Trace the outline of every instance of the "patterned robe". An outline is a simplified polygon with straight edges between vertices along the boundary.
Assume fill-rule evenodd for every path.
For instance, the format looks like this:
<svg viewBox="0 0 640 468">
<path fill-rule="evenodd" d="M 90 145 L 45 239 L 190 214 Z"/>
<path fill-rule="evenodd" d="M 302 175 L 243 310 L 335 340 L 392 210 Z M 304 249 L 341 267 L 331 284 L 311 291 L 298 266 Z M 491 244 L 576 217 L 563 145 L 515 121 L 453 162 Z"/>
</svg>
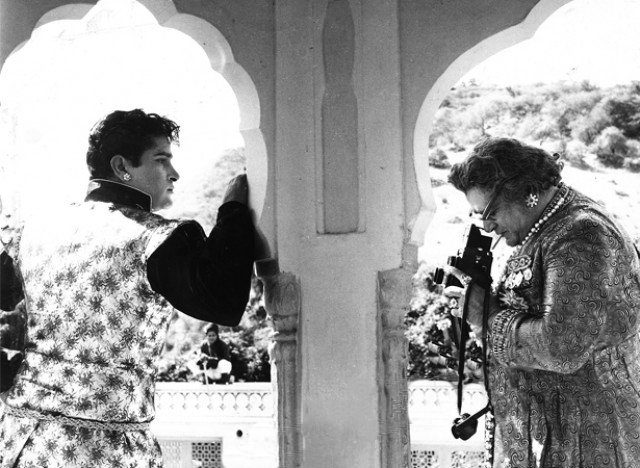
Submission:
<svg viewBox="0 0 640 468">
<path fill-rule="evenodd" d="M 496 422 L 494 467 L 527 468 L 536 466 L 546 468 L 640 468 L 640 341 L 638 337 L 640 306 L 640 264 L 633 243 L 597 203 L 563 185 L 567 200 L 521 250 L 507 262 L 505 273 L 497 288 L 502 309 L 489 320 L 489 339 L 490 351 L 489 384 Z M 532 444 L 533 439 L 542 445 L 541 460 L 536 461 Z"/>
<path fill-rule="evenodd" d="M 6 250 L 16 262 L 23 277 L 29 324 L 24 361 L 14 385 L 5 396 L 6 403 L 12 407 L 84 419 L 115 422 L 147 422 L 154 418 L 155 360 L 162 350 L 168 325 L 174 310 L 163 297 L 152 290 L 147 279 L 146 260 L 180 223 L 135 208 L 117 207 L 106 203 L 86 202 L 55 213 L 56 218 L 33 220 L 15 229 L 6 228 L 2 234 Z M 161 467 L 162 459 L 159 445 L 149 430 L 117 430 L 80 427 L 4 414 L 0 420 L 0 467 L 39 467 L 60 468 L 83 467 Z"/>
</svg>

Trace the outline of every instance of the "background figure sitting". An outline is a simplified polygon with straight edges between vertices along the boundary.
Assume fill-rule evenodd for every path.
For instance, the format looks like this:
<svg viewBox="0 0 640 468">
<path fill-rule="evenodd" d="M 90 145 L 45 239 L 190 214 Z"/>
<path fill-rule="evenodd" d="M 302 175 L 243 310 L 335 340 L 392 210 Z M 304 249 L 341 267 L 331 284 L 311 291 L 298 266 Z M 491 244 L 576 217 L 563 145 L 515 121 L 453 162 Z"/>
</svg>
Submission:
<svg viewBox="0 0 640 468">
<path fill-rule="evenodd" d="M 230 383 L 231 371 L 232 366 L 230 360 L 230 355 L 228 345 L 219 339 L 219 329 L 217 324 L 211 324 L 205 329 L 206 337 L 200 348 L 200 355 L 197 363 L 199 367 L 203 372 L 203 383 L 216 383 L 225 384 Z"/>
</svg>

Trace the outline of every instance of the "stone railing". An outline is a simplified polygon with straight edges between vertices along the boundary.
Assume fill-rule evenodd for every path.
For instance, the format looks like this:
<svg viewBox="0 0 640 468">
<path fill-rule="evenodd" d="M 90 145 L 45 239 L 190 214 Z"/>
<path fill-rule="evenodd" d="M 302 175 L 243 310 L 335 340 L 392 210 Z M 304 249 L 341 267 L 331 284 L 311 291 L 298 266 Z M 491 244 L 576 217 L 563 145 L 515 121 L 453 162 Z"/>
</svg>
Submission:
<svg viewBox="0 0 640 468">
<path fill-rule="evenodd" d="M 417 381 L 409 383 L 409 401 L 408 408 L 410 423 L 412 462 L 411 468 L 476 468 L 482 466 L 484 450 L 484 417 L 479 420 L 477 433 L 466 441 L 455 439 L 450 430 L 453 419 L 457 416 L 457 390 L 456 383 L 435 381 Z M 486 395 L 482 385 L 471 384 L 464 387 L 463 396 L 463 412 L 473 413 L 483 408 L 487 404 Z"/>
<path fill-rule="evenodd" d="M 278 441 L 271 383 L 243 383 L 205 386 L 199 383 L 158 383 L 156 389 L 156 417 L 151 426 L 161 443 L 165 468 L 277 468 Z M 411 468 L 476 468 L 481 465 L 484 421 L 479 420 L 478 433 L 466 442 L 454 439 L 449 430 L 453 418 L 457 416 L 455 383 L 428 381 L 418 381 L 409 383 L 408 400 L 411 440 Z M 482 408 L 486 402 L 484 390 L 479 384 L 465 386 L 463 411 L 471 413 Z"/>
<path fill-rule="evenodd" d="M 166 468 L 177 468 L 194 466 L 236 468 L 273 468 L 277 467 L 277 434 L 271 383 L 243 383 L 205 386 L 199 383 L 158 383 L 156 391 L 156 419 L 152 425 L 162 445 Z M 457 416 L 455 383 L 434 381 L 413 381 L 408 386 L 408 408 L 410 423 L 412 468 L 476 468 L 481 465 L 484 436 L 484 421 L 480 419 L 477 434 L 467 441 L 455 440 L 450 432 L 451 421 Z M 485 406 L 486 398 L 482 385 L 473 384 L 465 386 L 462 411 L 472 413 Z"/>
<path fill-rule="evenodd" d="M 278 441 L 276 428 L 272 387 L 270 383 L 237 383 L 229 385 L 204 385 L 195 381 L 192 383 L 157 383 L 155 399 L 156 417 L 152 424 L 152 428 L 162 447 L 164 468 L 275 468 L 277 464 Z"/>
<path fill-rule="evenodd" d="M 183 414 L 187 412 L 210 416 L 274 417 L 274 403 L 271 383 L 266 382 L 250 383 L 238 383 L 231 385 L 213 385 L 207 386 L 197 383 L 171 383 L 159 382 L 156 388 L 156 409 L 158 418 L 162 418 L 166 414 L 176 412 Z M 425 420 L 456 417 L 456 383 L 436 381 L 414 381 L 409 383 L 408 396 L 409 417 L 412 423 L 421 423 Z M 486 402 L 485 390 L 478 384 L 465 385 L 463 397 L 463 409 L 468 412 L 473 412 L 483 407 Z"/>
<path fill-rule="evenodd" d="M 441 416 L 448 417 L 451 415 L 455 416 L 457 411 L 457 382 L 432 381 L 421 380 L 409 382 L 409 399 L 408 408 L 410 420 L 413 422 L 425 419 L 432 419 L 436 416 Z M 484 407 L 486 403 L 486 394 L 481 384 L 468 384 L 464 386 L 463 395 L 463 411 L 471 413 L 476 411 Z"/>
<path fill-rule="evenodd" d="M 206 418 L 233 417 L 272 418 L 274 414 L 274 405 L 271 383 L 266 382 L 254 383 L 240 383 L 229 385 L 212 385 L 206 386 L 199 383 L 169 383 L 159 382 L 156 387 L 155 405 L 158 419 L 171 418 L 176 412 L 182 415 L 197 416 Z"/>
</svg>

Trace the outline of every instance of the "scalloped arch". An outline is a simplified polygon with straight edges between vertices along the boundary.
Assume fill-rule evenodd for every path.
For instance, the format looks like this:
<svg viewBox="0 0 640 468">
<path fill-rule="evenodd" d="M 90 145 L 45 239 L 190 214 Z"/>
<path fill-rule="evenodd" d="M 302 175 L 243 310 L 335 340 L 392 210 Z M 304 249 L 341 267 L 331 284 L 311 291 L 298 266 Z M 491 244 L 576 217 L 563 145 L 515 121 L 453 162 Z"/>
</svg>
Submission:
<svg viewBox="0 0 640 468">
<path fill-rule="evenodd" d="M 420 247 L 423 243 L 426 230 L 437 208 L 430 183 L 428 159 L 417 155 L 428 155 L 429 137 L 437 109 L 453 85 L 471 69 L 498 52 L 532 37 L 541 24 L 557 10 L 573 0 L 541 0 L 530 12 L 522 22 L 498 33 L 478 43 L 457 58 L 438 79 L 428 92 L 420 109 L 413 133 L 413 151 L 414 165 L 422 206 L 413 224 L 410 241 Z"/>
<path fill-rule="evenodd" d="M 230 45 L 220 31 L 207 21 L 195 16 L 178 12 L 172 0 L 134 0 L 139 4 L 145 7 L 155 18 L 160 26 L 177 30 L 192 38 L 203 50 L 207 55 L 211 68 L 220 74 L 230 85 L 237 99 L 240 113 L 240 131 L 245 142 L 245 152 L 247 160 L 247 172 L 251 188 L 250 195 L 250 202 L 259 220 L 264 206 L 269 178 L 267 149 L 260 126 L 260 108 L 259 97 L 255 84 L 244 68 L 235 61 Z M 33 31 L 52 22 L 80 20 L 93 9 L 94 5 L 75 3 L 54 8 L 43 15 L 36 24 Z M 28 40 L 16 47 L 13 53 L 20 49 Z"/>
</svg>

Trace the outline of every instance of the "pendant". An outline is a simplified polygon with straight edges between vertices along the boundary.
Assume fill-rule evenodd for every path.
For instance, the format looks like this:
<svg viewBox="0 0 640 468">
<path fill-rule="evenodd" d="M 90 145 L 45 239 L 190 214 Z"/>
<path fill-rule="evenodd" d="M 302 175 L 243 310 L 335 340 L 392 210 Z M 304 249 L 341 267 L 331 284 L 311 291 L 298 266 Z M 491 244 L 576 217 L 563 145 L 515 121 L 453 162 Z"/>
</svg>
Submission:
<svg viewBox="0 0 640 468">
<path fill-rule="evenodd" d="M 506 267 L 506 275 L 504 283 L 504 287 L 509 290 L 517 288 L 532 279 L 532 272 L 531 268 L 532 262 L 532 258 L 527 255 L 512 258 L 508 261 Z"/>
</svg>

